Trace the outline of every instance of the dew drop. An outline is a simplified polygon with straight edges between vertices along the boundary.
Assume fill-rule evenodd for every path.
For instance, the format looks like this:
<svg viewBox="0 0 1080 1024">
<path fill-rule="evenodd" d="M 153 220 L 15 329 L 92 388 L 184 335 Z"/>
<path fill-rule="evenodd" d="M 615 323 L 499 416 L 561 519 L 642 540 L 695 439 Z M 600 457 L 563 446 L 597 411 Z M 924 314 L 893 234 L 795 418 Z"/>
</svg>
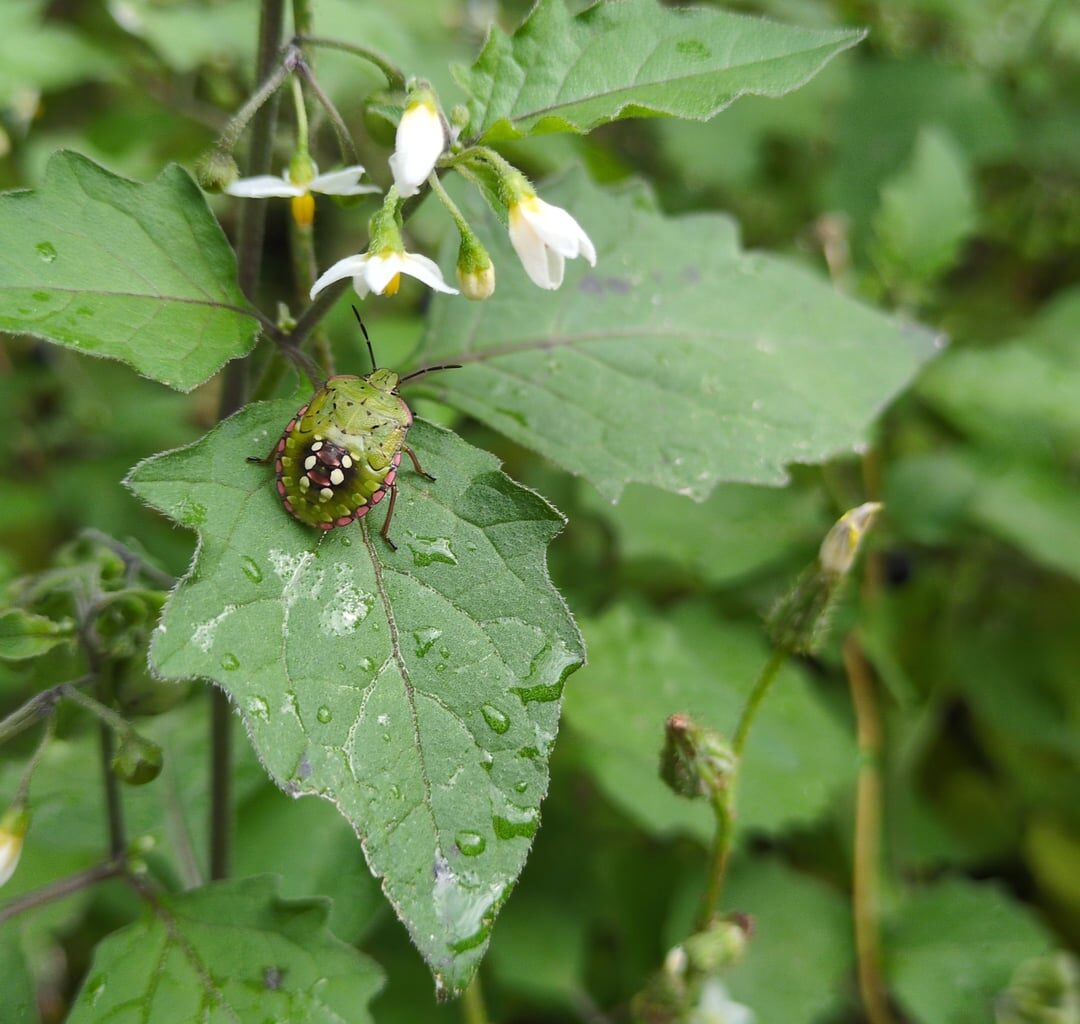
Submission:
<svg viewBox="0 0 1080 1024">
<path fill-rule="evenodd" d="M 389 733 L 382 733 L 382 741 L 385 743 L 390 743 L 391 737 Z"/>
<path fill-rule="evenodd" d="M 450 656 L 450 650 L 444 646 L 440 648 L 440 656 L 445 659 L 448 659 Z"/>
<path fill-rule="evenodd" d="M 227 653 L 222 656 L 220 663 L 222 668 L 228 671 L 236 671 L 240 666 L 240 662 L 236 655 L 231 653 Z"/>
<path fill-rule="evenodd" d="M 316 715 L 317 718 L 320 723 L 326 724 L 332 721 L 333 717 L 333 713 L 330 708 L 325 705 L 323 705 L 318 708 Z"/>
<path fill-rule="evenodd" d="M 240 562 L 243 573 L 253 582 L 258 583 L 262 582 L 263 576 L 262 571 L 257 563 L 249 556 L 242 556 Z"/>
<path fill-rule="evenodd" d="M 413 554 L 414 565 L 418 567 L 426 567 L 436 563 L 441 563 L 451 565 L 458 565 L 457 559 L 452 549 L 449 538 L 441 537 L 430 537 L 414 536 L 413 540 L 409 541 L 408 545 Z"/>
<path fill-rule="evenodd" d="M 55 247 L 51 242 L 44 241 L 36 244 L 36 250 L 41 260 L 46 263 L 52 263 L 57 257 L 57 251 Z"/>
<path fill-rule="evenodd" d="M 338 662 L 338 666 L 337 666 L 340 671 L 347 671 L 347 666 L 345 662 Z"/>
<path fill-rule="evenodd" d="M 514 787 L 515 792 L 522 794 L 526 792 L 528 788 L 528 783 L 523 780 L 516 783 Z"/>
<path fill-rule="evenodd" d="M 359 666 L 363 671 L 368 672 L 372 671 L 375 666 L 374 660 L 368 656 L 363 656 L 359 662 Z M 344 668 L 344 664 L 340 667 Z"/>
<path fill-rule="evenodd" d="M 416 643 L 416 656 L 424 658 L 434 645 L 443 634 L 441 629 L 433 627 L 423 629 L 414 631 L 413 636 Z"/>
<path fill-rule="evenodd" d="M 539 817 L 535 810 L 524 809 L 507 806 L 505 816 L 497 815 L 493 817 L 492 824 L 496 835 L 501 839 L 507 840 L 515 838 L 532 838 L 538 829 Z"/>
<path fill-rule="evenodd" d="M 248 712 L 253 716 L 261 719 L 267 722 L 269 708 L 266 699 L 259 697 L 255 697 L 248 700 L 247 705 Z"/>
<path fill-rule="evenodd" d="M 388 792 L 393 799 L 400 799 L 402 795 L 400 787 L 396 784 L 390 784 L 388 788 Z"/>
<path fill-rule="evenodd" d="M 346 535 L 341 538 L 341 542 L 344 547 L 351 547 L 353 543 L 351 537 Z"/>
<path fill-rule="evenodd" d="M 463 855 L 471 857 L 477 856 L 483 852 L 486 846 L 486 841 L 483 836 L 477 833 L 469 831 L 462 831 L 457 833 L 455 839 L 458 849 Z"/>
<path fill-rule="evenodd" d="M 484 704 L 481 708 L 481 713 L 486 723 L 492 730 L 498 734 L 504 734 L 509 730 L 511 723 L 509 717 L 499 709 L 490 704 Z"/>
<path fill-rule="evenodd" d="M 440 662 L 435 665 L 435 671 L 439 673 L 445 672 L 447 667 L 445 662 Z"/>
</svg>

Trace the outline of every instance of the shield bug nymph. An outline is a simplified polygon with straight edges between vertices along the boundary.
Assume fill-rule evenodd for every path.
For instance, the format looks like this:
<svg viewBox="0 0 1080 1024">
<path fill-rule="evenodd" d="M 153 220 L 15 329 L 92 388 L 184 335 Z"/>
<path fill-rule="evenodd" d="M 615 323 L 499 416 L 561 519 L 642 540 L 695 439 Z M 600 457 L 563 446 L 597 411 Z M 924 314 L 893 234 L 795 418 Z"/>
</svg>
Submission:
<svg viewBox="0 0 1080 1024">
<path fill-rule="evenodd" d="M 328 378 L 289 423 L 272 451 L 265 459 L 250 457 L 249 461 L 274 464 L 277 491 L 286 510 L 300 522 L 324 530 L 347 526 L 363 517 L 388 495 L 388 508 L 381 534 L 392 549 L 397 549 L 389 534 L 397 492 L 397 475 L 403 451 L 409 457 L 417 473 L 434 480 L 421 466 L 414 452 L 405 442 L 414 417 L 397 390 L 402 383 L 435 370 L 458 368 L 457 363 L 424 368 L 401 378 L 393 371 L 377 367 L 371 342 L 358 312 L 354 307 L 372 362 L 372 372 L 366 376 L 338 375 Z"/>
</svg>

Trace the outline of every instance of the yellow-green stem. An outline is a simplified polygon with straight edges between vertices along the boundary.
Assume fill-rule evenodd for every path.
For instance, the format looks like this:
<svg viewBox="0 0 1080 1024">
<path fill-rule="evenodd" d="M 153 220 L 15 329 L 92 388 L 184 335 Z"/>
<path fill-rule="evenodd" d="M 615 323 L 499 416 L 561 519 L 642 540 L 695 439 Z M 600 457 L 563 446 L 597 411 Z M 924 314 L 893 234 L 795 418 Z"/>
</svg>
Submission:
<svg viewBox="0 0 1080 1024">
<path fill-rule="evenodd" d="M 478 971 L 461 996 L 462 1016 L 465 1024 L 487 1024 L 488 1020 Z"/>
</svg>

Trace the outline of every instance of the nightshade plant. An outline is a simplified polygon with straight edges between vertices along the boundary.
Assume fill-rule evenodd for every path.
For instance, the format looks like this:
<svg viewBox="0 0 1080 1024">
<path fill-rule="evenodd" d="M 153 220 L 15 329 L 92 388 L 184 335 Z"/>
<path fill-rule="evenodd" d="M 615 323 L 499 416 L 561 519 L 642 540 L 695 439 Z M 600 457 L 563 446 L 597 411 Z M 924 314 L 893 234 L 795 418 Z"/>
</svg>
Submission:
<svg viewBox="0 0 1080 1024">
<path fill-rule="evenodd" d="M 386 1019 L 432 1019 L 458 996 L 468 1024 L 489 1019 L 478 976 L 546 813 L 588 843 L 627 818 L 653 837 L 680 834 L 707 845 L 667 850 L 657 884 L 675 909 L 662 929 L 642 919 L 632 967 L 507 981 L 585 944 L 573 855 L 561 859 L 562 900 L 524 899 L 536 934 L 508 925 L 496 1016 L 523 1013 L 520 997 L 592 1020 L 772 1022 L 974 1020 L 991 1005 L 1018 1015 L 1074 996 L 1074 962 L 1047 958 L 1043 932 L 998 895 L 1014 941 L 941 1017 L 923 994 L 933 944 L 911 913 L 882 924 L 880 864 L 883 767 L 877 674 L 903 678 L 879 632 L 855 626 L 861 603 L 880 608 L 884 560 L 859 552 L 882 510 L 873 425 L 945 343 L 911 316 L 970 230 L 970 203 L 920 233 L 907 222 L 925 177 L 965 188 L 947 136 L 920 134 L 911 166 L 885 190 L 873 253 L 896 316 L 850 295 L 846 227 L 817 222 L 824 265 L 744 248 L 733 219 L 711 211 L 669 216 L 654 191 L 580 140 L 594 132 L 617 154 L 625 121 L 708 122 L 745 96 L 780 104 L 864 39 L 858 27 L 806 27 L 708 7 L 675 9 L 653 0 L 538 0 L 514 32 L 492 25 L 476 58 L 445 73 L 458 44 L 393 15 L 341 0 L 161 5 L 120 0 L 107 6 L 112 56 L 30 4 L 46 52 L 38 87 L 128 73 L 213 131 L 137 182 L 73 148 L 57 148 L 29 189 L 0 194 L 0 328 L 42 364 L 79 367 L 73 401 L 97 401 L 141 447 L 111 478 L 82 478 L 54 501 L 70 515 L 62 544 L 3 565 L 0 874 L 0 984 L 12 1020 L 303 1022 L 376 1020 L 387 960 L 417 964 L 367 938 L 387 902 L 430 972 L 437 1001 L 406 983 Z M 588 526 L 551 550 L 556 570 L 577 559 L 592 567 L 566 587 L 549 577 L 548 548 L 568 523 L 540 489 L 661 571 L 624 579 L 598 554 Z M 853 792 L 850 860 L 819 883 L 838 792 Z M 574 768 L 591 780 L 587 801 L 565 782 L 547 795 L 565 694 Z M 248 76 L 208 59 L 237 27 L 256 54 Z M 42 431 L 28 447 L 20 425 L 17 451 L 59 462 L 79 440 Z M 787 986 L 767 980 L 789 969 L 780 941 L 804 928 L 810 961 Z M 848 678 L 854 710 L 814 686 L 805 666 Z M 942 885 L 958 916 L 986 914 L 967 882 Z M 769 565 L 778 573 L 735 599 L 722 585 Z M 804 834 L 809 841 L 757 863 L 748 851 Z M 866 484 L 818 469 L 860 456 Z M 195 394 L 182 421 L 164 390 Z M 615 842 L 601 888 L 621 885 Z M 832 513 L 803 478 L 824 479 Z"/>
</svg>

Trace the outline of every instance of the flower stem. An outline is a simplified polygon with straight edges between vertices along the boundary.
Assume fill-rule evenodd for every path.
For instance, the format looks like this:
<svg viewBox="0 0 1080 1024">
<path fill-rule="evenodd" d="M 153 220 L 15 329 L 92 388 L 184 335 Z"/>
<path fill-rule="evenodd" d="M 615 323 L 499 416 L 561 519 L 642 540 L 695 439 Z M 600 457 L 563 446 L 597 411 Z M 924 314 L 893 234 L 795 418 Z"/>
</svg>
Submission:
<svg viewBox="0 0 1080 1024">
<path fill-rule="evenodd" d="M 759 708 L 787 657 L 787 651 L 776 649 L 762 670 L 743 707 L 732 742 L 732 749 L 736 758 L 736 768 L 728 785 L 714 802 L 716 829 L 712 855 L 705 890 L 702 896 L 697 919 L 699 928 L 707 928 L 718 909 L 735 836 L 737 782 L 746 742 Z"/>
<path fill-rule="evenodd" d="M 737 758 L 741 760 L 747 738 L 757 713 L 777 674 L 787 658 L 787 651 L 777 648 L 763 669 L 744 705 L 733 737 L 732 748 Z"/>
<path fill-rule="evenodd" d="M 295 70 L 302 77 L 329 118 L 335 134 L 344 164 L 354 165 L 359 163 L 359 156 L 345 121 L 331 99 L 322 88 L 306 60 L 301 57 L 296 62 Z"/>
<path fill-rule="evenodd" d="M 405 73 L 388 58 L 374 49 L 330 38 L 313 36 L 306 34 L 297 34 L 296 43 L 307 44 L 318 47 L 337 49 L 351 54 L 367 61 L 375 66 L 384 74 L 391 89 L 404 91 L 406 87 Z"/>
<path fill-rule="evenodd" d="M 462 1016 L 465 1024 L 487 1024 L 488 1019 L 478 971 L 462 994 L 461 1002 Z"/>
<path fill-rule="evenodd" d="M 441 181 L 437 172 L 433 171 L 428 179 L 428 184 L 447 210 L 461 234 L 472 234 L 470 226 L 458 207 L 446 190 Z"/>
<path fill-rule="evenodd" d="M 880 773 L 882 733 L 870 667 L 854 635 L 848 635 L 843 646 L 843 659 L 855 708 L 860 762 L 857 785 L 854 840 L 853 909 L 860 996 L 871 1024 L 893 1024 L 894 1019 L 889 1004 L 881 969 L 881 954 L 879 936 L 880 841 L 882 814 L 882 787 Z"/>
<path fill-rule="evenodd" d="M 16 805 L 25 804 L 32 778 L 44 754 L 55 734 L 55 716 L 50 715 L 46 722 L 46 726 L 40 741 L 22 774 L 12 803 Z"/>
<path fill-rule="evenodd" d="M 122 860 L 113 859 L 72 875 L 58 880 L 32 891 L 0 908 L 0 924 L 5 922 L 21 914 L 109 879 L 124 875 L 126 868 Z"/>
</svg>

